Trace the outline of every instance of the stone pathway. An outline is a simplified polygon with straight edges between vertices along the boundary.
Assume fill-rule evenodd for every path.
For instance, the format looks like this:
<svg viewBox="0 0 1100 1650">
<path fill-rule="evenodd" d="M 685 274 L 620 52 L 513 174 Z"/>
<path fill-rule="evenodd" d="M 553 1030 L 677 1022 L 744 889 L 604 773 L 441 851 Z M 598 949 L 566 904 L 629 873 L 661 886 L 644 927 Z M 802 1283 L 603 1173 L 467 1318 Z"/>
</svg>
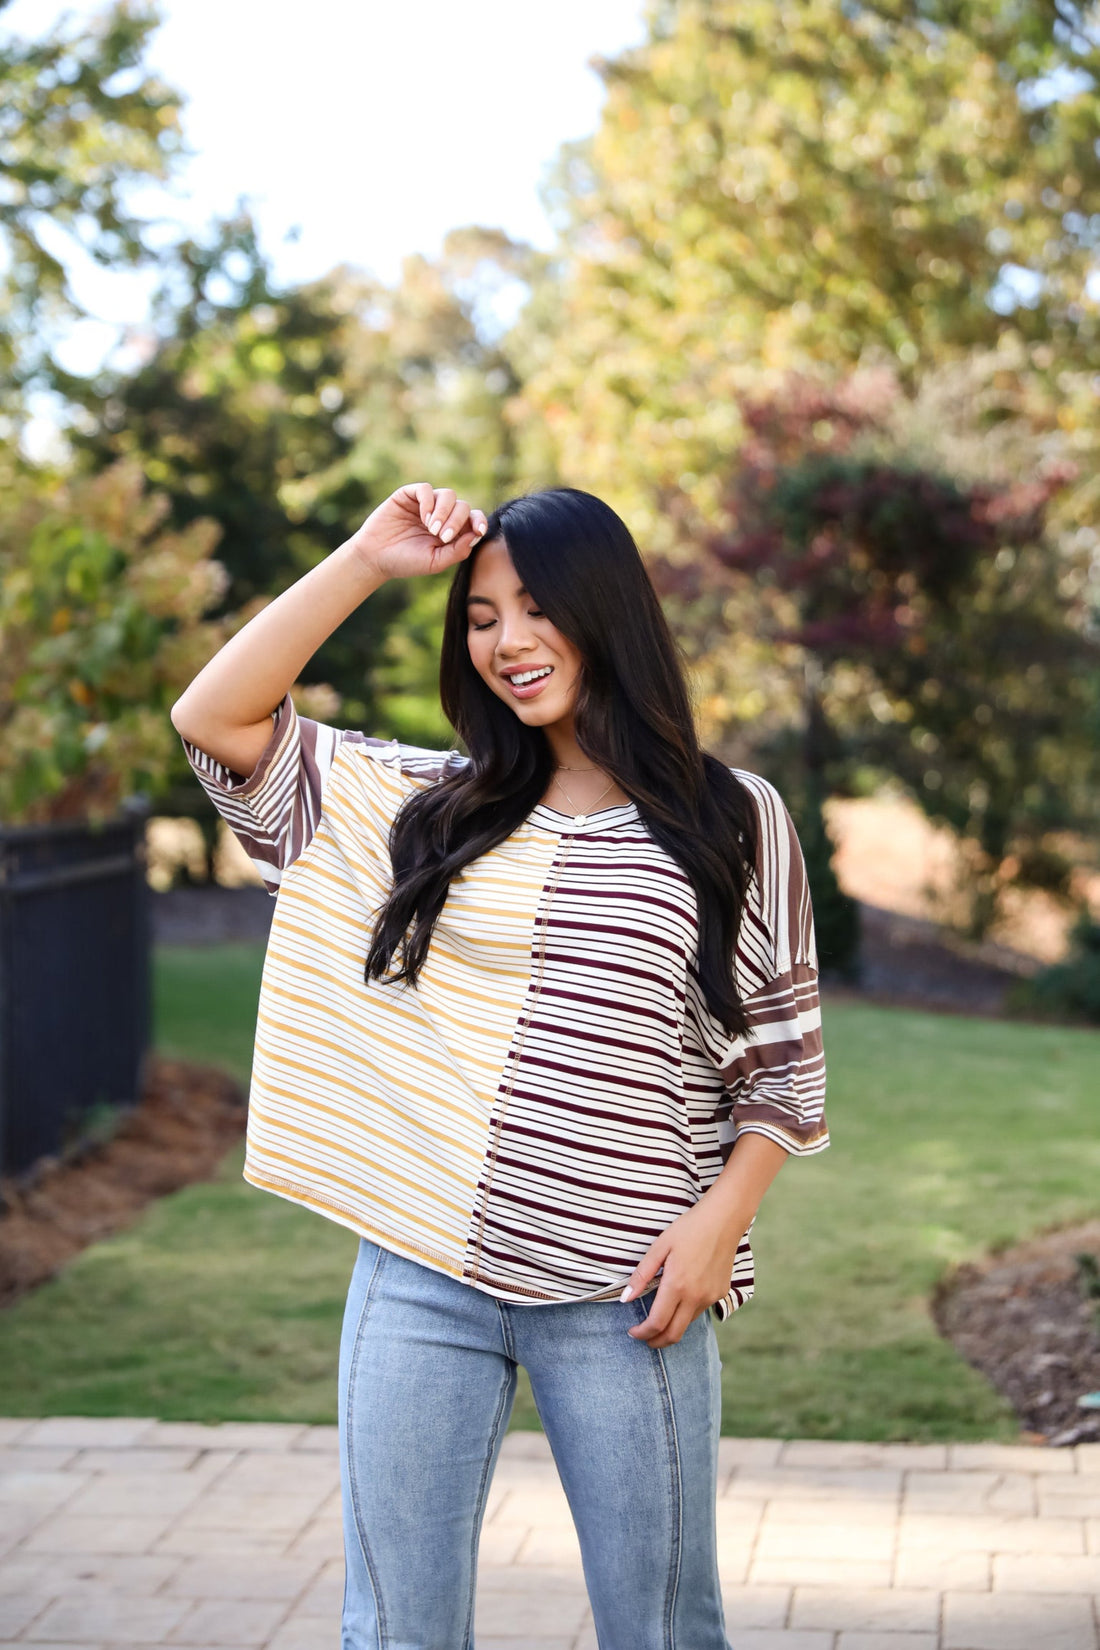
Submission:
<svg viewBox="0 0 1100 1650">
<path fill-rule="evenodd" d="M 718 1535 L 729 1635 L 734 1650 L 1100 1650 L 1100 1443 L 1059 1450 L 989 1445 L 875 1445 L 722 1439 Z M 63 1650 L 336 1650 L 343 1573 L 334 1428 L 58 1418 L 40 1421 L 0 1420 L 0 1644 Z M 554 1466 L 542 1434 L 509 1433 L 492 1487 L 482 1541 L 477 1610 L 477 1650 L 597 1650 L 575 1536 Z"/>
</svg>

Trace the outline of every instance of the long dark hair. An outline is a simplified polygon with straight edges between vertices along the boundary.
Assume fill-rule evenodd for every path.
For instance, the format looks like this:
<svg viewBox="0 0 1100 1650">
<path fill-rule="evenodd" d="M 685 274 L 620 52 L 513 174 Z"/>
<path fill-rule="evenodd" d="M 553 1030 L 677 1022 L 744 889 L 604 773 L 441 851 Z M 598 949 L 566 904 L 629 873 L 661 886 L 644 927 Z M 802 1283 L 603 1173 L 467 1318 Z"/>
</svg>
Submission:
<svg viewBox="0 0 1100 1650">
<path fill-rule="evenodd" d="M 699 747 L 681 659 L 637 547 L 622 519 L 602 500 L 574 488 L 553 488 L 513 498 L 492 511 L 482 543 L 503 537 L 520 580 L 532 599 L 582 656 L 573 721 L 578 746 L 632 798 L 649 833 L 684 870 L 696 892 L 698 932 L 696 970 L 706 1004 L 731 1036 L 745 1035 L 749 1027 L 733 974 L 735 943 L 758 848 L 754 800 L 728 766 Z M 395 885 L 378 914 L 364 977 L 416 983 L 453 876 L 511 835 L 544 797 L 556 763 L 542 729 L 529 727 L 487 686 L 470 659 L 467 643 L 467 601 L 475 552 L 455 567 L 446 610 L 440 665 L 441 707 L 469 752 L 470 761 L 412 795 L 401 807 L 389 835 Z M 394 975 L 385 975 L 398 951 L 401 961 Z"/>
</svg>

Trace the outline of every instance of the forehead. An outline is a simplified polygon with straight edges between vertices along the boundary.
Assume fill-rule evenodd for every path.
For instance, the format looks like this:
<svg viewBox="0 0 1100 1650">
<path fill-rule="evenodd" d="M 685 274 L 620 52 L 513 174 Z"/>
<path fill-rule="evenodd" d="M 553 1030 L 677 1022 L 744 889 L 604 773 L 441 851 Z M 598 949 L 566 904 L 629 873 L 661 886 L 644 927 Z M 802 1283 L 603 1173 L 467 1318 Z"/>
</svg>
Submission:
<svg viewBox="0 0 1100 1650">
<path fill-rule="evenodd" d="M 479 547 L 474 553 L 471 569 L 468 600 L 472 601 L 482 597 L 499 598 L 510 594 L 521 595 L 526 593 L 520 583 L 505 540 L 501 538 Z"/>
</svg>

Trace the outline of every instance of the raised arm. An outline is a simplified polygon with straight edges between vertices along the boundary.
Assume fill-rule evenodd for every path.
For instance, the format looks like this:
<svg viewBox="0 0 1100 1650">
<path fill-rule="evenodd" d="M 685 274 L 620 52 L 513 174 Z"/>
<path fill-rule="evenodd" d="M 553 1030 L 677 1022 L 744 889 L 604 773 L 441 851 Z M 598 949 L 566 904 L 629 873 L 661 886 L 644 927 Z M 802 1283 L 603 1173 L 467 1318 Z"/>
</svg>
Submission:
<svg viewBox="0 0 1100 1650">
<path fill-rule="evenodd" d="M 447 489 L 435 489 L 427 482 L 403 485 L 381 503 L 351 538 L 253 617 L 203 668 L 172 707 L 171 723 L 182 736 L 236 773 L 250 774 L 272 736 L 272 714 L 313 654 L 341 623 L 387 579 L 441 571 L 467 556 L 486 528 L 486 516 Z"/>
</svg>

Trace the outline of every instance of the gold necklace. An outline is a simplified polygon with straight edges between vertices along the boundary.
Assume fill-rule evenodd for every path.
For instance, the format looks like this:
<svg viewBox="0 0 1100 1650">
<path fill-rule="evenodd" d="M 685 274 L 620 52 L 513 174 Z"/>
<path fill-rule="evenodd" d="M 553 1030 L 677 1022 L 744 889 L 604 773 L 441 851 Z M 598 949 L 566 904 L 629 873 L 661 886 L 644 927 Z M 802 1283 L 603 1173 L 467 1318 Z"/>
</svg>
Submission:
<svg viewBox="0 0 1100 1650">
<path fill-rule="evenodd" d="M 595 810 L 595 802 L 599 802 L 615 784 L 614 777 L 612 779 L 591 805 L 586 812 L 574 812 L 574 825 L 583 826 L 587 821 L 589 814 Z M 557 782 L 570 805 L 576 810 L 577 806 L 574 800 L 570 796 L 563 783 L 559 778 Z M 599 771 L 594 769 L 568 770 L 569 771 Z"/>
</svg>

